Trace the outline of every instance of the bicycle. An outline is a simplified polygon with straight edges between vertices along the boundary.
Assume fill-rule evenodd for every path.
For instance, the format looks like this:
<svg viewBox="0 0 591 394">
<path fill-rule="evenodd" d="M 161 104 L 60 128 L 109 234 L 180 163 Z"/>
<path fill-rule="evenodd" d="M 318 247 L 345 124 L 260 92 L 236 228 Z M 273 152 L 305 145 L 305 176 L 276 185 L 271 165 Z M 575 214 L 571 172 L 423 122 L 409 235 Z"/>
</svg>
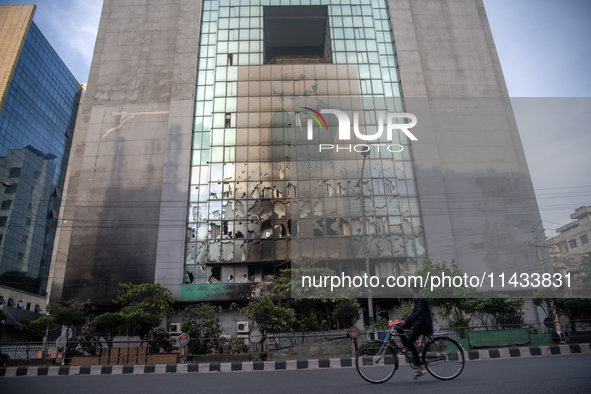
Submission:
<svg viewBox="0 0 591 394">
<path fill-rule="evenodd" d="M 376 340 L 367 343 L 360 348 L 356 357 L 356 368 L 361 377 L 371 383 L 382 383 L 390 379 L 398 368 L 398 354 L 400 353 L 411 360 L 411 367 L 416 368 L 412 354 L 390 340 L 397 337 L 401 338 L 404 334 L 394 333 L 397 321 L 389 323 L 390 329 L 383 340 Z M 445 336 L 435 336 L 431 334 L 423 334 L 424 345 L 420 356 L 422 363 L 433 377 L 442 380 L 450 380 L 456 378 L 463 371 L 465 360 L 463 346 L 455 340 Z"/>
</svg>

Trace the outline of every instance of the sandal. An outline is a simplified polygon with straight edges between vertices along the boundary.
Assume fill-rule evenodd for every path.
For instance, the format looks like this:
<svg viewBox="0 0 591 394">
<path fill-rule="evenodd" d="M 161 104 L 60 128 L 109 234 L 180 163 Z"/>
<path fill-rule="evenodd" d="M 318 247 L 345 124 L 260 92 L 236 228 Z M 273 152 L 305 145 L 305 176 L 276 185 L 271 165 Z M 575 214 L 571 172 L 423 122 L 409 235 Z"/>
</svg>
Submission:
<svg viewBox="0 0 591 394">
<path fill-rule="evenodd" d="M 426 372 L 417 371 L 414 376 L 414 380 L 417 380 L 424 375 L 425 375 Z"/>
</svg>

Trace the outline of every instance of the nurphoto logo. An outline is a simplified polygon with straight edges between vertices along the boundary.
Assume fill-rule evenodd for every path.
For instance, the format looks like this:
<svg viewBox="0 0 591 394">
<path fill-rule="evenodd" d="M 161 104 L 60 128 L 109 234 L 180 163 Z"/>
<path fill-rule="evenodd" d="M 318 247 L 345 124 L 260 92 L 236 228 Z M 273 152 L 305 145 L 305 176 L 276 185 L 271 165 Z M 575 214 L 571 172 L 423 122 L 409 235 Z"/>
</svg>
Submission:
<svg viewBox="0 0 591 394">
<path fill-rule="evenodd" d="M 386 139 L 392 141 L 393 130 L 401 130 L 410 140 L 415 141 L 419 140 L 409 129 L 417 125 L 417 117 L 410 113 L 402 113 L 378 112 L 377 131 L 373 134 L 363 134 L 359 129 L 359 112 L 353 112 L 353 132 L 356 138 L 365 141 L 376 141 L 381 138 L 384 132 L 384 117 L 386 117 Z M 335 109 L 320 109 L 320 112 L 308 107 L 302 107 L 304 113 L 312 117 L 307 120 L 307 139 L 311 141 L 314 137 L 314 120 L 318 125 L 321 132 L 329 130 L 325 117 L 321 114 L 332 114 L 336 116 L 338 121 L 338 140 L 345 141 L 351 141 L 351 121 L 348 115 L 343 111 Z M 328 150 L 346 150 L 350 152 L 352 149 L 358 152 L 368 152 L 373 145 L 379 151 L 381 146 L 386 145 L 386 149 L 391 152 L 402 152 L 403 146 L 399 144 L 385 144 L 374 143 L 372 144 L 340 145 L 328 144 L 319 144 L 319 151 Z M 393 119 L 409 119 L 410 123 L 395 123 Z"/>
</svg>

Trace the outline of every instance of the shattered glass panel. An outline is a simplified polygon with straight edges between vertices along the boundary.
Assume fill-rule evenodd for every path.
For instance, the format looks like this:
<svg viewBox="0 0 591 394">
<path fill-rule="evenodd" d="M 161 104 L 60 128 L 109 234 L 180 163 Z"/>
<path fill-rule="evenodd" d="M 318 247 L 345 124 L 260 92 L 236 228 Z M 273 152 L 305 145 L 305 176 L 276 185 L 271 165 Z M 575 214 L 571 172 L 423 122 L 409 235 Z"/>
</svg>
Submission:
<svg viewBox="0 0 591 394">
<path fill-rule="evenodd" d="M 187 228 L 186 241 L 187 242 L 191 242 L 196 240 L 197 236 L 197 224 L 195 223 L 190 223 Z"/>
<path fill-rule="evenodd" d="M 248 217 L 251 218 L 258 218 L 259 216 L 260 205 L 258 200 L 250 200 L 247 202 L 251 205 L 248 210 Z"/>
<path fill-rule="evenodd" d="M 216 262 L 222 261 L 221 260 L 221 246 L 220 241 L 211 241 L 209 244 L 209 261 Z"/>
<path fill-rule="evenodd" d="M 261 225 L 258 221 L 252 220 L 248 222 L 248 238 L 251 239 L 260 239 L 261 237 Z"/>
<path fill-rule="evenodd" d="M 235 203 L 235 217 L 238 219 L 242 218 L 246 218 L 246 214 L 244 208 L 243 202 L 238 200 L 236 200 Z"/>
<path fill-rule="evenodd" d="M 364 233 L 362 225 L 362 222 L 360 218 L 352 218 L 350 224 L 350 229 L 352 233 L 352 235 L 363 235 Z"/>
<path fill-rule="evenodd" d="M 226 200 L 222 202 L 222 217 L 225 219 L 230 219 L 234 218 L 234 210 L 232 205 L 232 201 Z"/>
<path fill-rule="evenodd" d="M 385 197 L 374 197 L 375 209 L 375 215 L 378 216 L 387 216 L 386 199 Z"/>
<path fill-rule="evenodd" d="M 384 193 L 387 195 L 395 195 L 398 193 L 396 187 L 396 183 L 394 179 L 384 179 Z"/>
<path fill-rule="evenodd" d="M 262 200 L 261 220 L 266 220 L 271 218 L 273 214 L 273 206 L 270 200 Z"/>
<path fill-rule="evenodd" d="M 272 222 L 271 220 L 267 220 L 262 223 L 261 228 L 261 238 L 265 239 L 269 239 L 273 238 L 273 229 Z"/>
<path fill-rule="evenodd" d="M 256 182 L 248 182 L 249 188 L 249 198 L 255 199 L 259 199 L 261 196 L 261 192 L 260 183 Z"/>
<path fill-rule="evenodd" d="M 339 228 L 338 223 L 336 218 L 326 218 L 326 235 L 329 236 L 335 236 L 339 235 Z"/>
<path fill-rule="evenodd" d="M 318 219 L 313 222 L 313 235 L 316 237 L 323 237 L 325 233 L 325 230 L 324 226 L 323 221 L 322 219 Z"/>
<path fill-rule="evenodd" d="M 426 241 L 424 237 L 425 236 L 417 236 L 419 237 L 415 237 L 416 257 L 425 257 L 427 256 L 426 249 Z"/>
<path fill-rule="evenodd" d="M 274 197 L 273 194 L 273 187 L 271 183 L 272 182 L 263 182 L 261 186 L 262 190 L 262 198 L 269 199 Z"/>
<path fill-rule="evenodd" d="M 234 237 L 236 239 L 241 239 L 246 238 L 247 234 L 247 227 L 246 222 L 242 221 L 238 221 L 240 222 L 235 222 L 234 225 L 235 230 Z"/>
<path fill-rule="evenodd" d="M 324 196 L 326 196 L 331 197 L 335 195 L 335 190 L 334 181 L 328 180 L 330 181 L 324 181 L 324 192 L 325 190 Z"/>
<path fill-rule="evenodd" d="M 222 184 L 220 183 L 210 183 L 209 188 L 209 198 L 214 199 L 221 199 L 222 197 Z"/>
<path fill-rule="evenodd" d="M 323 216 L 324 210 L 323 200 L 321 199 L 314 201 L 314 216 Z"/>
<path fill-rule="evenodd" d="M 353 237 L 355 238 L 351 238 L 352 242 L 352 246 L 354 254 L 354 257 L 359 258 L 364 258 L 365 256 L 364 247 L 362 238 L 358 237 Z"/>
<path fill-rule="evenodd" d="M 194 243 L 187 243 L 186 246 L 185 260 L 186 264 L 195 264 L 195 258 L 196 244 Z"/>
<path fill-rule="evenodd" d="M 243 262 L 248 261 L 248 242 L 246 241 L 242 241 L 238 242 L 238 240 L 235 244 L 235 257 L 237 261 L 239 261 Z"/>
<path fill-rule="evenodd" d="M 275 215 L 275 217 L 280 218 L 282 218 L 286 216 L 286 207 L 284 202 L 282 201 L 277 201 L 273 204 L 273 208 Z"/>
<path fill-rule="evenodd" d="M 300 212 L 300 217 L 303 218 L 310 216 L 311 212 L 311 202 L 308 200 L 303 200 L 305 201 L 300 201 L 300 209 L 299 214 Z"/>
<path fill-rule="evenodd" d="M 235 188 L 235 184 L 232 182 L 224 182 L 222 185 L 222 195 L 224 199 L 233 198 L 234 196 Z"/>
<path fill-rule="evenodd" d="M 221 252 L 222 254 L 222 258 L 221 256 L 222 261 L 234 261 L 234 242 L 230 241 L 223 241 L 222 244 L 222 248 Z"/>
<path fill-rule="evenodd" d="M 402 236 L 392 236 L 392 248 L 394 256 L 406 256 L 406 253 L 404 244 L 404 240 Z"/>
<path fill-rule="evenodd" d="M 297 188 L 294 184 L 290 183 L 288 183 L 286 189 L 287 193 L 287 197 L 294 198 L 298 197 L 297 196 Z"/>
<path fill-rule="evenodd" d="M 403 231 L 405 235 L 411 235 L 413 234 L 411 222 L 410 218 L 403 218 L 402 227 L 403 225 Z"/>
<path fill-rule="evenodd" d="M 235 178 L 236 167 L 235 163 L 224 163 L 223 170 L 223 180 L 226 181 L 234 181 L 236 177 Z"/>
<path fill-rule="evenodd" d="M 248 196 L 248 183 L 246 182 L 237 182 L 236 185 L 235 194 L 235 198 L 240 199 L 246 199 Z"/>
<path fill-rule="evenodd" d="M 260 241 L 248 241 L 249 262 L 250 261 L 260 261 L 261 259 L 261 245 Z"/>
<path fill-rule="evenodd" d="M 414 237 L 408 237 L 407 235 L 406 240 L 406 250 L 407 254 L 409 257 L 413 257 L 415 256 L 414 241 Z"/>
<path fill-rule="evenodd" d="M 392 246 L 391 241 L 389 237 L 380 237 L 379 240 L 379 248 L 381 256 L 382 257 L 391 257 L 392 255 Z"/>
<path fill-rule="evenodd" d="M 389 218 L 390 232 L 392 234 L 403 234 L 402 225 L 402 218 L 398 216 L 390 216 Z"/>
<path fill-rule="evenodd" d="M 221 201 L 211 201 L 209 202 L 210 208 L 210 214 L 209 218 L 212 219 L 221 219 Z"/>
<path fill-rule="evenodd" d="M 236 164 L 236 180 L 239 181 L 247 181 L 248 179 L 248 164 L 246 163 L 240 163 Z"/>
<path fill-rule="evenodd" d="M 210 222 L 209 225 L 209 234 L 208 238 L 213 239 L 219 239 L 221 236 L 221 230 L 222 230 L 221 226 L 221 222 Z"/>
<path fill-rule="evenodd" d="M 400 215 L 400 206 L 399 197 L 393 197 L 388 199 L 388 211 L 390 215 Z"/>
<path fill-rule="evenodd" d="M 197 253 L 196 251 L 195 259 L 196 263 L 204 263 L 206 260 L 207 247 L 207 243 L 200 243 L 198 242 L 196 247 Z"/>
</svg>

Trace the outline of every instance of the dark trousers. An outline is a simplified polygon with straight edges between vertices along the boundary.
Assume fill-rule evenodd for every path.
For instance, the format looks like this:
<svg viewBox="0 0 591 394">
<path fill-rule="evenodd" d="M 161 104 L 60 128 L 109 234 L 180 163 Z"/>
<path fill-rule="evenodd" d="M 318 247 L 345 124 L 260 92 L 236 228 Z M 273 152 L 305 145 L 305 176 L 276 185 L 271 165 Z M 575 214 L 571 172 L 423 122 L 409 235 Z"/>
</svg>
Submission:
<svg viewBox="0 0 591 394">
<path fill-rule="evenodd" d="M 407 337 L 405 333 L 401 328 L 397 327 L 396 328 L 399 334 L 403 334 L 400 336 L 402 343 L 406 348 L 410 350 L 413 356 L 414 362 L 417 367 L 422 365 L 418 352 L 415 345 L 415 341 L 423 334 L 428 334 L 433 332 L 423 325 L 413 325 L 411 334 Z"/>
</svg>

